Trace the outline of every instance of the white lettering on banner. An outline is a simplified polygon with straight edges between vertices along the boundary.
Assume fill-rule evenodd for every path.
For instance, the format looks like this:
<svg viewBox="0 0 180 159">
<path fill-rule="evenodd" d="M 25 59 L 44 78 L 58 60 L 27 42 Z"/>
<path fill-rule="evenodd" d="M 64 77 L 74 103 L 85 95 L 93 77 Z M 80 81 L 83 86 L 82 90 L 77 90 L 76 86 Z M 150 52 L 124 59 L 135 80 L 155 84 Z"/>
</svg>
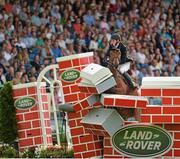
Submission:
<svg viewBox="0 0 180 159">
<path fill-rule="evenodd" d="M 126 145 L 125 149 L 129 149 L 142 150 L 146 150 L 144 149 L 149 150 L 159 150 L 161 145 L 161 142 L 157 141 L 136 141 L 128 140 L 126 144 Z"/>
<path fill-rule="evenodd" d="M 148 131 L 138 131 L 140 132 L 134 131 L 133 131 L 130 135 L 128 131 L 125 131 L 125 134 L 123 139 L 135 139 L 140 140 L 138 139 L 144 140 L 148 140 L 152 139 L 153 135 L 152 132 Z"/>
<path fill-rule="evenodd" d="M 23 100 L 19 102 L 19 107 L 27 107 L 32 105 L 33 104 L 31 100 L 27 99 Z"/>
</svg>

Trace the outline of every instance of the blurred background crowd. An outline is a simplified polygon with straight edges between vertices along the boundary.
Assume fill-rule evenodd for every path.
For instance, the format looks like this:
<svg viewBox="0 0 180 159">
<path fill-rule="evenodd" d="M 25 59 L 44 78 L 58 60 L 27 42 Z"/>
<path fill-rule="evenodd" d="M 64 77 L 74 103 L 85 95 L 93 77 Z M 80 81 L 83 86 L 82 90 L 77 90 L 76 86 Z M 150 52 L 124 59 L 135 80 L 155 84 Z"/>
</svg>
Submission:
<svg viewBox="0 0 180 159">
<path fill-rule="evenodd" d="M 87 52 L 88 51 L 94 51 L 94 59 L 96 63 L 101 64 L 105 53 L 109 50 L 108 42 L 114 32 L 119 32 L 122 38 L 122 42 L 127 46 L 128 53 L 134 60 L 129 71 L 130 75 L 140 84 L 143 77 L 150 76 L 180 76 L 180 9 L 179 0 L 0 0 L 0 85 L 2 85 L 7 81 L 13 81 L 14 84 L 31 82 L 36 81 L 38 75 L 42 69 L 51 64 L 55 64 L 58 57 Z"/>
</svg>

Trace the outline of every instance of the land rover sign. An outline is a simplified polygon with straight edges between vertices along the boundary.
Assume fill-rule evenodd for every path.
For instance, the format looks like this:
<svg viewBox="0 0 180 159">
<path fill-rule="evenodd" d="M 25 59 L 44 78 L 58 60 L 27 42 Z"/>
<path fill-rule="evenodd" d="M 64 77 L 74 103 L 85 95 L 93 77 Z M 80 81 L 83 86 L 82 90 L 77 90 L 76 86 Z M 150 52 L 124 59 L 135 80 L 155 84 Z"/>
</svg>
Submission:
<svg viewBox="0 0 180 159">
<path fill-rule="evenodd" d="M 35 105 L 36 104 L 36 100 L 32 97 L 25 97 L 18 99 L 14 102 L 14 106 L 18 109 L 25 110 L 25 109 L 29 109 Z"/>
<path fill-rule="evenodd" d="M 80 71 L 79 70 L 71 69 L 70 70 L 64 71 L 61 76 L 61 79 L 66 82 L 73 82 L 80 78 Z"/>
<path fill-rule="evenodd" d="M 151 157 L 160 156 L 169 151 L 172 146 L 173 142 L 171 135 L 165 130 L 157 126 L 151 125 L 137 124 L 135 125 L 129 125 L 124 127 L 116 132 L 112 137 L 112 144 L 115 148 L 116 150 L 125 155 L 131 157 Z"/>
</svg>

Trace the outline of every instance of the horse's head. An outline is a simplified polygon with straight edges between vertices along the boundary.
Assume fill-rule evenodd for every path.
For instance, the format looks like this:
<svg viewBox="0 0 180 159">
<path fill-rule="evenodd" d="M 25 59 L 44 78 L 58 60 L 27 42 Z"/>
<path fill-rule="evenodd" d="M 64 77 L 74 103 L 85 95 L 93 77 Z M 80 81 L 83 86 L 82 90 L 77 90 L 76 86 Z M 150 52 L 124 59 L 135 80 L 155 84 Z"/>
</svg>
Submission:
<svg viewBox="0 0 180 159">
<path fill-rule="evenodd" d="M 115 48 L 113 48 L 113 50 L 112 48 L 110 52 L 109 63 L 111 64 L 115 67 L 117 68 L 120 63 L 121 55 L 121 51 L 119 49 Z"/>
</svg>

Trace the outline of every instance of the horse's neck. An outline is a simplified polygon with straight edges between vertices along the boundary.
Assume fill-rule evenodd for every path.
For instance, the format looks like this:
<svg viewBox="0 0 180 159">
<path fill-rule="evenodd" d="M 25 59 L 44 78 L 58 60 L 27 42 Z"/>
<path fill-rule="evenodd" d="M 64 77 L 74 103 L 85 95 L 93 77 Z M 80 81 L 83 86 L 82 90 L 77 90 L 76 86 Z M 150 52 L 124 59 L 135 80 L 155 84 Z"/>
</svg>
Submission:
<svg viewBox="0 0 180 159">
<path fill-rule="evenodd" d="M 117 84 L 116 86 L 117 90 L 116 88 L 117 92 L 115 93 L 122 94 L 127 94 L 128 90 L 128 86 L 126 84 L 123 79 L 123 77 L 114 67 L 110 66 L 109 68 L 113 75 L 115 79 Z"/>
<path fill-rule="evenodd" d="M 112 73 L 115 79 L 116 78 L 118 77 L 118 73 L 116 69 L 112 66 L 109 66 L 109 68 Z"/>
</svg>

